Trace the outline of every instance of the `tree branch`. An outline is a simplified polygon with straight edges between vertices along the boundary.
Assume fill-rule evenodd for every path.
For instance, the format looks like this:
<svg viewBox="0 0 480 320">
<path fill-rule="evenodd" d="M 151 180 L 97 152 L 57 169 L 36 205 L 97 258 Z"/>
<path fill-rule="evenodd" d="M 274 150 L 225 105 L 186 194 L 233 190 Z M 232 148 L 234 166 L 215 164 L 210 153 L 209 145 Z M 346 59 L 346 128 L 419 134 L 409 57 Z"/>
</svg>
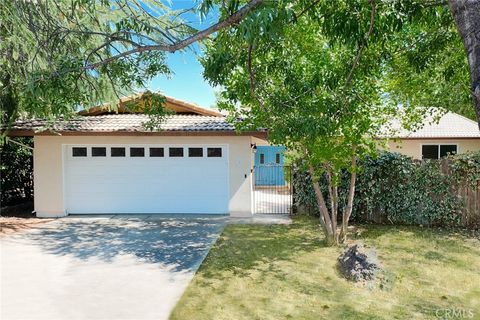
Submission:
<svg viewBox="0 0 480 320">
<path fill-rule="evenodd" d="M 342 219 L 342 226 L 340 236 L 343 243 L 346 239 L 348 228 L 347 230 L 349 221 L 353 208 L 353 204 L 355 192 L 356 182 L 356 173 L 357 167 L 356 152 L 356 148 L 355 144 L 352 148 L 352 152 L 351 167 L 352 171 L 351 173 L 349 190 L 347 198 L 347 203 L 343 210 Z"/>
<path fill-rule="evenodd" d="M 375 0 L 370 0 L 371 9 L 370 22 L 369 28 L 364 40 L 364 41 L 360 46 L 358 51 L 351 69 L 349 73 L 346 81 L 345 86 L 346 87 L 349 85 L 352 80 L 354 71 L 358 66 L 360 59 L 365 48 L 368 42 L 368 40 L 372 33 L 375 20 L 376 12 L 376 4 Z"/>
<path fill-rule="evenodd" d="M 253 44 L 250 44 L 248 48 L 248 53 L 247 66 L 249 74 L 250 84 L 250 91 L 252 95 L 254 95 L 255 83 L 255 76 L 252 67 L 252 58 Z"/>
<path fill-rule="evenodd" d="M 198 32 L 187 38 L 174 44 L 170 45 L 158 44 L 160 45 L 147 45 L 125 51 L 117 55 L 110 57 L 99 62 L 87 65 L 82 68 L 83 70 L 94 69 L 102 65 L 121 58 L 134 54 L 149 51 L 164 51 L 173 53 L 201 40 L 218 31 L 231 26 L 239 22 L 249 13 L 255 9 L 265 1 L 263 0 L 252 0 L 244 6 L 226 19 L 215 24 L 208 28 Z"/>
<path fill-rule="evenodd" d="M 321 0 L 317 0 L 313 2 L 310 5 L 305 8 L 297 15 L 295 15 L 295 20 L 297 20 L 303 15 L 307 12 L 309 11 L 317 5 L 320 1 Z"/>
</svg>

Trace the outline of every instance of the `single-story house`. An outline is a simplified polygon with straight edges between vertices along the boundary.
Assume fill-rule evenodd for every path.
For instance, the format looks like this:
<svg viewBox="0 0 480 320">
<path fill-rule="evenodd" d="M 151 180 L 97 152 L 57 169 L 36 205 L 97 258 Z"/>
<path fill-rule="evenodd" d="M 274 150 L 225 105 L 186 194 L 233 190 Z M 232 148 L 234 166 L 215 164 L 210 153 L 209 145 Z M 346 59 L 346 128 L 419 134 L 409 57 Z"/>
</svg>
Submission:
<svg viewBox="0 0 480 320">
<path fill-rule="evenodd" d="M 104 106 L 81 111 L 78 119 L 54 122 L 52 130 L 42 131 L 46 122 L 33 120 L 17 121 L 9 132 L 10 136 L 34 136 L 34 204 L 37 217 L 60 217 L 72 214 L 113 214 L 158 213 L 229 214 L 233 216 L 251 216 L 255 209 L 255 185 L 283 185 L 283 181 L 256 181 L 253 172 L 254 165 L 269 163 L 283 165 L 284 147 L 268 146 L 267 133 L 262 130 L 238 133 L 221 113 L 168 97 L 164 107 L 176 113 L 165 117 L 158 131 L 150 131 L 143 126 L 150 119 L 147 115 L 130 111 L 121 104 L 140 97 L 123 99 L 117 111 L 113 112 Z M 435 158 L 450 152 L 463 152 L 471 150 L 480 150 L 480 133 L 475 122 L 449 112 L 436 124 L 427 125 L 417 132 L 398 131 L 398 140 L 389 142 L 390 150 L 400 152 L 416 158 Z"/>
<path fill-rule="evenodd" d="M 258 139 L 266 139 L 266 131 L 243 132 L 239 134 L 221 113 L 167 97 L 166 108 L 176 113 L 165 118 L 159 131 L 149 131 L 142 125 L 150 119 L 147 115 L 139 113 L 125 113 L 121 104 L 117 113 L 104 108 L 94 108 L 81 112 L 82 116 L 75 120 L 55 122 L 53 131 L 38 131 L 46 124 L 42 121 L 17 121 L 8 135 L 15 136 L 34 136 L 34 207 L 38 217 L 62 217 L 70 214 L 145 213 L 194 213 L 227 214 L 234 216 L 252 215 L 252 188 L 253 146 Z"/>
<path fill-rule="evenodd" d="M 389 139 L 388 145 L 388 149 L 393 152 L 398 152 L 416 159 L 438 159 L 450 153 L 464 153 L 470 151 L 480 151 L 480 131 L 477 122 L 474 121 L 452 112 L 448 112 L 440 116 L 439 121 L 434 120 L 435 115 L 425 119 L 421 128 L 415 131 L 410 131 L 402 128 L 399 122 L 393 121 L 390 126 L 397 132 L 381 137 Z"/>
</svg>

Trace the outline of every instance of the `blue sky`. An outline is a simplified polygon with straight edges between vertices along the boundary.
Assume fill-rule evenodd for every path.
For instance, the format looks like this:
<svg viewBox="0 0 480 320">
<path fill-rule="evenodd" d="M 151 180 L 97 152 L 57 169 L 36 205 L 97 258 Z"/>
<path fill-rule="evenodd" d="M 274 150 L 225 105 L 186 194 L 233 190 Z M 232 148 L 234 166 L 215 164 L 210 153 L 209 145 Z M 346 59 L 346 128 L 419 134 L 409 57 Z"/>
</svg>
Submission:
<svg viewBox="0 0 480 320">
<path fill-rule="evenodd" d="M 202 77 L 203 68 L 197 59 L 197 55 L 202 53 L 196 45 L 182 52 L 178 52 L 173 54 L 168 54 L 168 62 L 169 66 L 172 71 L 172 76 L 169 78 L 162 76 L 157 77 L 152 80 L 148 87 L 150 90 L 159 91 L 164 94 L 178 99 L 197 104 L 204 107 L 209 107 L 215 104 L 215 100 L 214 89 Z M 212 14 L 203 21 L 195 14 L 190 13 L 182 16 L 183 18 L 188 20 L 189 24 L 199 29 L 204 29 L 216 21 L 216 15 Z M 178 1 L 172 1 L 172 7 L 175 9 L 183 9 L 193 7 L 196 3 L 195 1 L 182 0 Z"/>
</svg>

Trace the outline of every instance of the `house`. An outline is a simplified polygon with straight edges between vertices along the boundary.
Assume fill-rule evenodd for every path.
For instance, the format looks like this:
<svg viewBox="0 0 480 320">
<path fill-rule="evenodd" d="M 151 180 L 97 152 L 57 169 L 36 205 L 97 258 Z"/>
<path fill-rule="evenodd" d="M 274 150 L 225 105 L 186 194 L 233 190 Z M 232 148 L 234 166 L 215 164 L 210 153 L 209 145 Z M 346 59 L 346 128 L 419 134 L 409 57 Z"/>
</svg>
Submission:
<svg viewBox="0 0 480 320">
<path fill-rule="evenodd" d="M 125 102 L 140 98 L 136 96 L 122 100 L 117 112 L 112 112 L 102 106 L 83 111 L 78 119 L 55 122 L 52 130 L 38 132 L 46 124 L 41 121 L 18 121 L 12 128 L 10 136 L 34 136 L 34 204 L 37 217 L 60 217 L 72 214 L 87 214 L 184 213 L 229 214 L 233 216 L 248 216 L 252 214 L 252 178 L 253 156 L 252 146 L 260 139 L 266 139 L 266 132 L 260 131 L 238 133 L 221 113 L 167 97 L 166 108 L 176 113 L 167 116 L 160 126 L 161 131 L 150 131 L 144 128 L 144 123 L 150 119 L 146 114 L 128 112 Z"/>
<path fill-rule="evenodd" d="M 175 114 L 167 115 L 157 131 L 146 130 L 145 125 L 150 119 L 140 108 L 136 110 L 129 107 L 132 102 L 142 103 L 142 94 L 122 99 L 118 108 L 115 112 L 104 106 L 81 111 L 78 118 L 67 121 L 57 121 L 49 131 L 40 131 L 47 123 L 38 120 L 17 121 L 9 132 L 10 136 L 32 136 L 34 140 L 34 203 L 37 217 L 60 217 L 72 214 L 129 214 L 144 213 L 229 214 L 233 216 L 250 216 L 254 213 L 288 213 L 293 202 L 287 183 L 288 179 L 283 169 L 285 148 L 281 146 L 269 146 L 267 139 L 267 133 L 263 130 L 240 133 L 218 112 L 168 97 L 164 106 Z M 386 133 L 378 139 L 387 139 L 389 150 L 399 152 L 415 158 L 438 158 L 450 153 L 459 153 L 480 150 L 480 133 L 475 122 L 453 113 L 445 113 L 438 122 L 427 122 L 423 128 L 414 132 L 401 129 L 398 123 L 392 123 L 396 134 Z"/>
<path fill-rule="evenodd" d="M 393 120 L 390 126 L 395 132 L 383 135 L 381 138 L 388 139 L 388 147 L 389 151 L 402 153 L 415 159 L 438 159 L 450 153 L 464 153 L 470 151 L 480 151 L 480 131 L 477 122 L 474 121 L 452 112 L 448 112 L 444 114 L 438 114 L 439 120 L 435 122 L 435 113 L 424 120 L 421 128 L 415 131 L 410 131 L 402 128 L 398 121 Z"/>
<path fill-rule="evenodd" d="M 415 159 L 438 159 L 450 154 L 454 154 L 463 153 L 471 151 L 480 151 L 480 131 L 477 122 L 452 112 L 441 113 L 437 110 L 430 110 L 432 115 L 425 118 L 420 128 L 416 130 L 408 130 L 402 127 L 401 123 L 397 120 L 393 120 L 385 126 L 377 139 L 387 141 L 386 150 L 393 152 L 397 152 L 411 157 Z M 266 145 L 257 147 L 257 153 L 255 157 L 255 166 L 278 164 L 284 162 L 284 156 L 285 148 L 281 146 L 270 146 Z M 271 185 L 276 185 L 272 181 L 272 177 L 278 177 L 278 174 L 269 174 L 270 178 L 257 176 L 255 181 L 262 184 L 269 180 Z"/>
</svg>

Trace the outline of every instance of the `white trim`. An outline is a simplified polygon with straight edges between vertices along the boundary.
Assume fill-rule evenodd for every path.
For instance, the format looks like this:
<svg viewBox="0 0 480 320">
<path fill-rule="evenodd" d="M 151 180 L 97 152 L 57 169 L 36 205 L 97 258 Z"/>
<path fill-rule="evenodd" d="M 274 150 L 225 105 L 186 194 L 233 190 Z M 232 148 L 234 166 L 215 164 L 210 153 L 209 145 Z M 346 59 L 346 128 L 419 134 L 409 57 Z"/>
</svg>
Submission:
<svg viewBox="0 0 480 320">
<path fill-rule="evenodd" d="M 61 162 L 62 168 L 62 194 L 63 206 L 64 216 L 68 216 L 66 201 L 66 156 L 68 149 L 66 145 L 62 144 L 61 147 L 62 151 L 61 149 L 62 156 L 61 154 L 62 160 L 62 164 Z M 88 151 L 89 149 L 87 147 L 87 158 L 88 156 Z M 41 214 L 37 213 L 37 216 L 41 216 Z"/>
<path fill-rule="evenodd" d="M 36 217 L 39 218 L 59 218 L 67 216 L 68 214 L 64 212 L 45 212 L 39 211 L 41 212 L 36 212 Z"/>
<path fill-rule="evenodd" d="M 456 147 L 456 154 L 458 154 L 460 153 L 459 144 L 457 143 L 451 142 L 453 143 L 445 142 L 447 143 L 444 142 L 440 143 L 421 143 L 420 146 L 419 158 L 423 160 L 423 146 L 438 146 L 438 150 L 437 159 L 441 159 L 440 154 L 440 146 L 447 145 L 455 145 Z"/>
</svg>

